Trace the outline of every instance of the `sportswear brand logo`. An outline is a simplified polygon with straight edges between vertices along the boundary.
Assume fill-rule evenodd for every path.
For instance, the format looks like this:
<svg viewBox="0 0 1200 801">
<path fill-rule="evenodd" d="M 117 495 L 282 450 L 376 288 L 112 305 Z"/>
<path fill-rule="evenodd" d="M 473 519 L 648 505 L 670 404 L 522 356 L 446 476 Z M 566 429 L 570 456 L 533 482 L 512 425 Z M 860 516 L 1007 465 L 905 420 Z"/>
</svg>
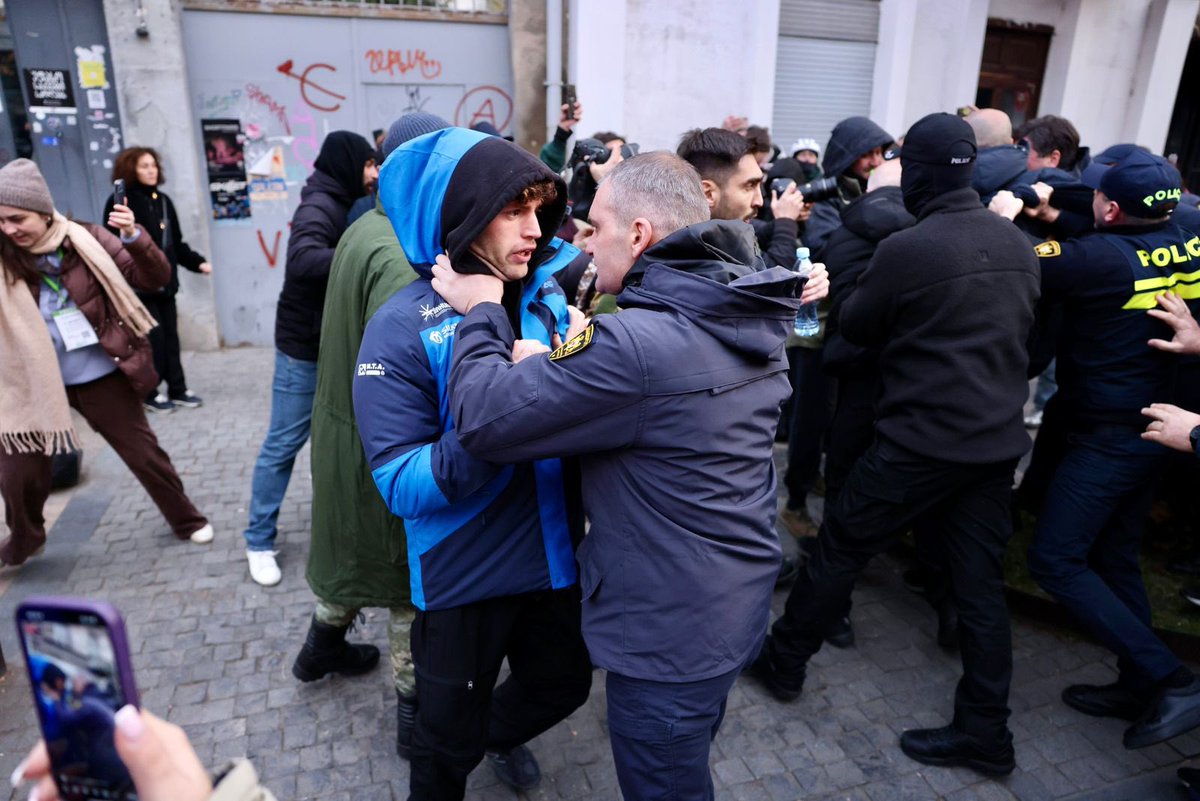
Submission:
<svg viewBox="0 0 1200 801">
<path fill-rule="evenodd" d="M 382 363 L 361 363 L 357 365 L 357 376 L 385 376 L 385 371 Z"/>
<path fill-rule="evenodd" d="M 429 332 L 429 340 L 435 344 L 441 344 L 449 338 L 455 332 L 458 321 L 446 324 L 439 329 L 434 329 Z"/>
<path fill-rule="evenodd" d="M 432 307 L 422 304 L 420 308 L 420 312 L 423 321 L 428 321 L 450 310 L 451 306 L 447 303 L 444 302 Z"/>
</svg>

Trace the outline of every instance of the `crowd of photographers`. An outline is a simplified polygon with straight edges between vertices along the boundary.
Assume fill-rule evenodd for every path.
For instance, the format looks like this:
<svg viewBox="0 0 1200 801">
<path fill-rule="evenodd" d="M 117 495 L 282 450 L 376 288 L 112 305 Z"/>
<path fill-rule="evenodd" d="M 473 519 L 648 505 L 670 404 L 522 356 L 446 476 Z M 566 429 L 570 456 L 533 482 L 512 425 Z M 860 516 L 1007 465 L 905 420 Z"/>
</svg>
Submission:
<svg viewBox="0 0 1200 801">
<path fill-rule="evenodd" d="M 1007 701 L 1013 666 L 1003 560 L 1018 505 L 1039 518 L 1028 558 L 1032 577 L 1118 658 L 1115 683 L 1064 687 L 1063 703 L 1084 714 L 1128 719 L 1124 746 L 1139 749 L 1200 727 L 1200 681 L 1153 633 L 1138 548 L 1157 476 L 1196 467 L 1168 450 L 1196 452 L 1200 431 L 1200 336 L 1195 320 L 1200 211 L 1172 163 L 1133 144 L 1115 144 L 1092 156 L 1069 121 L 1047 115 L 1014 128 L 998 109 L 927 115 L 899 138 L 863 116 L 840 121 L 824 144 L 803 137 L 782 153 L 765 129 L 740 118 L 682 134 L 676 153 L 646 153 L 613 131 L 574 141 L 584 109 L 571 102 L 537 160 L 492 131 L 456 129 L 429 114 L 405 114 L 380 140 L 381 153 L 346 131 L 328 136 L 295 218 L 280 309 L 271 430 L 258 461 L 247 543 L 252 580 L 276 585 L 275 522 L 297 450 L 313 436 L 313 539 L 307 576 L 318 602 L 292 673 L 302 681 L 372 670 L 380 652 L 345 638 L 362 607 L 388 607 L 398 755 L 412 761 L 411 798 L 463 798 L 468 773 L 485 758 L 508 786 L 527 791 L 541 776 L 527 743 L 587 700 L 593 666 L 606 669 L 609 734 L 625 798 L 713 798 L 707 762 L 731 686 L 744 670 L 783 703 L 799 698 L 815 651 L 854 644 L 851 590 L 868 561 L 912 530 L 918 561 L 905 580 L 937 610 L 938 643 L 959 648 L 964 666 L 947 725 L 904 732 L 901 749 L 918 762 L 1004 776 L 1016 767 Z M 118 751 L 127 762 L 143 747 L 157 765 L 130 765 L 134 778 L 206 797 L 211 787 L 176 732 L 129 712 L 118 719 Z M 1054 365 L 1031 464 L 1014 495 L 1017 462 L 1031 447 L 1024 419 L 1030 381 Z M 776 532 L 774 441 L 787 441 L 786 499 L 777 522 L 800 541 L 800 560 L 783 560 Z M 771 590 L 791 584 L 784 612 L 767 631 Z M 13 779 L 47 775 L 40 752 Z M 255 794 L 253 774 L 238 768 L 239 798 Z M 802 327 L 797 314 L 817 302 L 819 326 Z M 826 496 L 821 523 L 808 513 L 812 493 Z"/>
</svg>

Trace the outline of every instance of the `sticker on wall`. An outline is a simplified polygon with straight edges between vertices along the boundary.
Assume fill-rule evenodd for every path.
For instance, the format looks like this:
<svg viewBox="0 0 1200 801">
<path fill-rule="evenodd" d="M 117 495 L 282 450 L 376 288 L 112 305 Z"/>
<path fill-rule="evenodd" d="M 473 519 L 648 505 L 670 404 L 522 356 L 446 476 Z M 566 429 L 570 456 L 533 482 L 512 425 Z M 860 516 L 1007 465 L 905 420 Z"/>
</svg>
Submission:
<svg viewBox="0 0 1200 801">
<path fill-rule="evenodd" d="M 64 69 L 40 68 L 28 69 L 23 70 L 29 101 L 29 110 L 42 119 L 45 114 L 76 114 L 73 91 L 68 76 L 68 71 Z"/>
<path fill-rule="evenodd" d="M 75 47 L 76 63 L 79 76 L 80 87 L 84 89 L 106 89 L 109 85 L 107 78 L 104 56 L 105 46 L 97 44 L 89 47 Z"/>
<path fill-rule="evenodd" d="M 104 91 L 100 89 L 88 89 L 86 93 L 88 108 L 94 110 L 102 110 L 106 108 L 106 100 Z"/>
<path fill-rule="evenodd" d="M 201 126 L 205 149 L 213 218 L 218 220 L 227 219 L 245 219 L 251 216 L 247 186 L 243 140 L 240 121 L 236 119 L 201 119 Z"/>
</svg>

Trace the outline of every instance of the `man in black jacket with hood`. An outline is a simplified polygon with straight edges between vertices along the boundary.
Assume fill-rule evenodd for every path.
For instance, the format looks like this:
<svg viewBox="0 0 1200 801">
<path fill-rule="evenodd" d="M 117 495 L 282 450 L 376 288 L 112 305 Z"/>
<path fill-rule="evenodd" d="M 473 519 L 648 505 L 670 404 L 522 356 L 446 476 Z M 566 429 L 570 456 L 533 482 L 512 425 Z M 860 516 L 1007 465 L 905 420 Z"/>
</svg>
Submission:
<svg viewBox="0 0 1200 801">
<path fill-rule="evenodd" d="M 1011 641 L 1001 562 L 1011 530 L 1010 503 L 1013 470 L 1030 443 L 1023 427 L 1022 408 L 1027 397 L 1026 344 L 1039 291 L 1039 267 L 1022 233 L 983 207 L 970 183 L 976 148 L 971 127 L 954 115 L 930 114 L 908 131 L 901 154 L 903 203 L 918 223 L 884 239 L 840 314 L 840 330 L 851 344 L 880 348 L 881 384 L 875 440 L 854 466 L 835 506 L 828 510 L 812 557 L 799 577 L 753 671 L 779 699 L 792 700 L 800 695 L 808 661 L 844 608 L 858 573 L 919 517 L 933 520 L 940 532 L 959 609 L 963 676 L 956 691 L 954 721 L 946 727 L 905 731 L 900 746 L 908 756 L 929 765 L 966 765 L 985 773 L 1006 774 L 1015 767 L 1007 701 L 1011 672 Z"/>
<path fill-rule="evenodd" d="M 356 199 L 371 191 L 377 179 L 376 153 L 364 137 L 352 132 L 335 131 L 325 138 L 308 181 L 301 192 L 301 202 L 292 219 L 287 250 L 284 283 L 277 306 L 275 331 L 276 351 L 270 426 L 254 468 L 248 527 L 244 532 L 251 578 L 266 587 L 279 583 L 281 577 L 275 558 L 276 523 L 297 453 L 308 439 L 316 381 L 321 319 L 330 267 L 338 241 L 347 226 L 347 213 Z M 360 659 L 346 662 L 345 669 L 354 672 L 371 669 L 378 660 L 378 650 L 362 651 Z"/>
<path fill-rule="evenodd" d="M 804 243 L 817 258 L 821 257 L 820 252 L 830 234 L 841 225 L 840 213 L 849 202 L 864 194 L 870 173 L 883 162 L 883 150 L 893 143 L 892 137 L 878 125 L 866 117 L 858 116 L 842 120 L 834 127 L 822 161 L 824 175 L 836 179 L 837 191 L 834 196 L 814 204 L 804 232 Z"/>
</svg>

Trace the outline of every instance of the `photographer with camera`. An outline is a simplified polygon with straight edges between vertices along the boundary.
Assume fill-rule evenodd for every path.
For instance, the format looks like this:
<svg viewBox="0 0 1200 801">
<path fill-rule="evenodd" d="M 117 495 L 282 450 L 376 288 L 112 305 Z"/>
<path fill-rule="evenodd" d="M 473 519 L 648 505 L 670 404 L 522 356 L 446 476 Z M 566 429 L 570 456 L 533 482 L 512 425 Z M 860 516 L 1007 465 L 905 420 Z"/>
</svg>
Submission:
<svg viewBox="0 0 1200 801">
<path fill-rule="evenodd" d="M 566 145 L 573 133 L 575 127 L 582 118 L 583 109 L 581 104 L 577 101 L 572 104 L 565 103 L 561 104 L 561 117 L 557 124 L 553 138 L 542 147 L 539 153 L 539 159 L 553 171 L 561 173 L 567 161 L 567 154 Z"/>
<path fill-rule="evenodd" d="M 806 201 L 814 204 L 812 214 L 806 225 L 804 240 L 811 251 L 818 256 L 830 234 L 841 225 L 841 213 L 850 202 L 864 194 L 870 173 L 883 162 L 883 150 L 893 143 L 892 137 L 878 125 L 866 117 L 857 116 L 844 119 L 833 128 L 822 163 L 825 177 L 810 182 L 807 188 L 799 187 Z"/>
</svg>

